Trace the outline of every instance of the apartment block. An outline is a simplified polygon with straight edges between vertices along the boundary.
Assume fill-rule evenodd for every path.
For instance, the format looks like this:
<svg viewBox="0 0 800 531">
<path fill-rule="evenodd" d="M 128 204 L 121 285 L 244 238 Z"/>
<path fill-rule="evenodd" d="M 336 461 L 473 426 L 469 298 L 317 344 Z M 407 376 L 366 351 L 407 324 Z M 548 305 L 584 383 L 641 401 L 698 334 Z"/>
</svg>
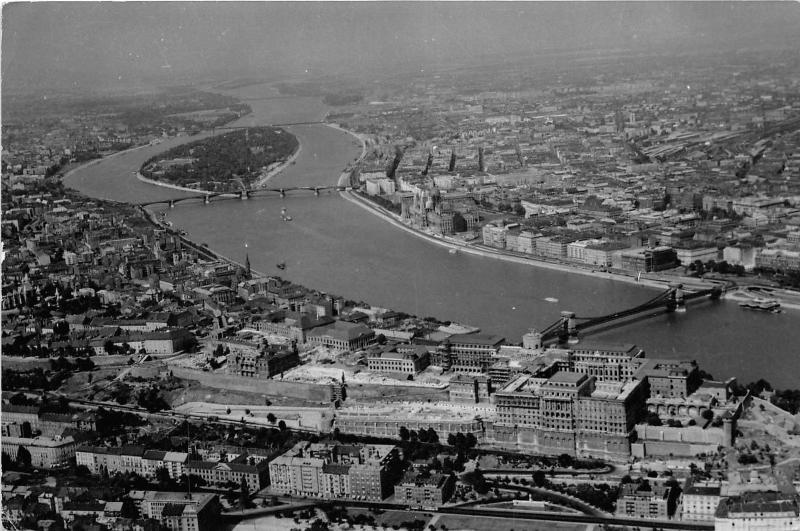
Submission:
<svg viewBox="0 0 800 531">
<path fill-rule="evenodd" d="M 289 495 L 325 498 L 344 498 L 364 500 L 379 501 L 390 495 L 399 463 L 399 451 L 394 445 L 352 445 L 299 442 L 291 449 L 269 463 L 269 473 L 272 489 L 276 492 Z"/>
</svg>

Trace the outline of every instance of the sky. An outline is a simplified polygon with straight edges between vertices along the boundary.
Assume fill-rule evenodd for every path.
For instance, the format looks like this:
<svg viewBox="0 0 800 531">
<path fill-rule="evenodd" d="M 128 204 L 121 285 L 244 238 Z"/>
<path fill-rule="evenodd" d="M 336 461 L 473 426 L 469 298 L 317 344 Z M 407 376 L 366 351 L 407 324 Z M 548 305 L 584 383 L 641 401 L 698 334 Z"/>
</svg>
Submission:
<svg viewBox="0 0 800 531">
<path fill-rule="evenodd" d="M 378 70 L 440 64 L 487 61 L 509 56 L 532 56 L 554 50 L 593 49 L 653 50 L 658 49 L 737 49 L 800 46 L 800 2 L 294 2 L 47 2 L 4 3 L 2 13 L 2 76 L 4 93 L 42 88 L 77 90 L 149 83 L 165 85 L 195 79 L 245 76 L 266 77 L 343 74 L 369 76 Z"/>
</svg>

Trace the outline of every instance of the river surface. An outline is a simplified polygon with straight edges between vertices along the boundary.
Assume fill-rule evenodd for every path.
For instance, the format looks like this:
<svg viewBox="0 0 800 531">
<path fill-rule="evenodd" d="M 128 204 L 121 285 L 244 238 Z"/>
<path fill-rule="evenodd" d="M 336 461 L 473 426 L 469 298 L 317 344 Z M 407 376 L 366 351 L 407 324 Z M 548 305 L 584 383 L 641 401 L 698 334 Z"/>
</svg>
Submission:
<svg viewBox="0 0 800 531">
<path fill-rule="evenodd" d="M 241 262 L 248 253 L 254 269 L 324 291 L 421 316 L 429 316 L 475 325 L 488 332 L 500 334 L 515 342 L 531 327 L 543 328 L 558 319 L 560 310 L 572 310 L 579 316 L 594 316 L 637 305 L 655 296 L 656 289 L 465 254 L 451 255 L 447 250 L 400 230 L 333 193 L 320 194 L 218 201 L 211 204 L 180 203 L 172 209 L 155 207 L 196 241 L 207 243 L 212 249 Z M 778 315 L 741 310 L 734 302 L 691 302 L 687 313 L 664 315 L 592 335 L 584 341 L 629 342 L 644 347 L 648 356 L 698 360 L 702 368 L 719 378 L 734 376 L 745 382 L 765 378 L 780 388 L 800 387 L 800 313 L 790 310 Z M 158 145 L 125 152 L 72 172 L 66 184 L 90 196 L 129 202 L 139 202 L 183 196 L 187 193 L 138 182 L 134 174 L 146 159 L 177 144 L 203 137 L 199 136 L 166 140 Z M 358 157 L 362 147 L 350 134 L 322 125 L 287 126 L 303 147 L 295 163 L 269 182 L 271 186 L 334 185 L 345 165 Z M 226 92 L 246 100 L 254 110 L 235 125 L 262 125 L 320 120 L 328 109 L 314 98 L 275 98 L 270 87 L 257 85 Z M 282 223 L 280 213 L 285 207 L 293 221 Z M 278 262 L 287 263 L 284 272 L 275 268 Z"/>
</svg>

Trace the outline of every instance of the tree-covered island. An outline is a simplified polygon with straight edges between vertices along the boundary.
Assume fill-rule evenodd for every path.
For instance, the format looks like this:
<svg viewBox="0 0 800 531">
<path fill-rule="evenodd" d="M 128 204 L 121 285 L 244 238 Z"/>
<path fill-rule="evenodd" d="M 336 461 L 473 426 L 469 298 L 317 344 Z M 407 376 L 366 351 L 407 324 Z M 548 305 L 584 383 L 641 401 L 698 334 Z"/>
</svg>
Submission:
<svg viewBox="0 0 800 531">
<path fill-rule="evenodd" d="M 217 192 L 238 191 L 244 188 L 250 189 L 265 175 L 276 166 L 286 161 L 299 147 L 296 137 L 282 129 L 271 127 L 259 127 L 238 130 L 175 147 L 146 161 L 139 172 L 146 178 L 174 185 Z"/>
</svg>

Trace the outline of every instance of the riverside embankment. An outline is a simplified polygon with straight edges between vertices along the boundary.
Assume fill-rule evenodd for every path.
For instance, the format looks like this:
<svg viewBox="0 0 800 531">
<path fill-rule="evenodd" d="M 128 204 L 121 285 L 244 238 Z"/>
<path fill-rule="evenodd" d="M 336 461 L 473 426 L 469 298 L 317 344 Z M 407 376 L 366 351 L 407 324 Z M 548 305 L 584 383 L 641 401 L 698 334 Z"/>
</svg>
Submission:
<svg viewBox="0 0 800 531">
<path fill-rule="evenodd" d="M 670 277 L 654 277 L 647 274 L 637 278 L 630 275 L 590 270 L 579 266 L 514 255 L 503 251 L 479 246 L 447 237 L 439 236 L 416 229 L 406 224 L 395 214 L 352 192 L 344 191 L 339 194 L 345 199 L 367 210 L 398 228 L 436 245 L 464 253 L 547 269 L 574 274 L 584 275 L 659 289 L 667 289 L 670 283 L 677 282 L 686 283 L 697 288 L 710 288 L 719 284 L 694 278 Z"/>
</svg>

